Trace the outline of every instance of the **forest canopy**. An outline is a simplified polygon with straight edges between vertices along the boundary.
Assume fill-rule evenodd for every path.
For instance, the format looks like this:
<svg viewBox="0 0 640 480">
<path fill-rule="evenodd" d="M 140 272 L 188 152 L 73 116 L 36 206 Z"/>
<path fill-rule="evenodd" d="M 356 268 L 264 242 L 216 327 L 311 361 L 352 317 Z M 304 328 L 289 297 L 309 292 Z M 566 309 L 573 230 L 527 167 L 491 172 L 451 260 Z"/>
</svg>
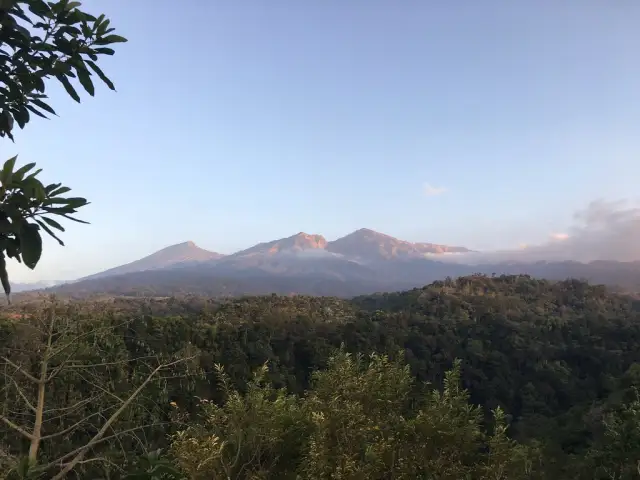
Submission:
<svg viewBox="0 0 640 480">
<path fill-rule="evenodd" d="M 350 478 L 430 478 L 637 478 L 640 455 L 640 306 L 636 300 L 575 280 L 552 282 L 521 276 L 474 276 L 437 282 L 418 290 L 353 298 L 260 296 L 221 301 L 203 297 L 152 299 L 109 299 L 98 303 L 54 300 L 5 311 L 0 326 L 0 357 L 6 360 L 0 382 L 4 401 L 0 418 L 0 469 L 16 476 L 32 442 L 15 427 L 30 435 L 38 386 L 28 380 L 39 375 L 47 340 L 45 326 L 55 317 L 51 344 L 74 347 L 47 359 L 55 377 L 47 384 L 46 405 L 34 474 L 53 479 L 75 451 L 92 442 L 105 420 L 94 413 L 97 405 L 106 415 L 120 406 L 158 366 L 165 367 L 148 381 L 99 442 L 92 443 L 72 472 L 92 478 L 125 478 L 126 473 L 141 478 Z"/>
</svg>

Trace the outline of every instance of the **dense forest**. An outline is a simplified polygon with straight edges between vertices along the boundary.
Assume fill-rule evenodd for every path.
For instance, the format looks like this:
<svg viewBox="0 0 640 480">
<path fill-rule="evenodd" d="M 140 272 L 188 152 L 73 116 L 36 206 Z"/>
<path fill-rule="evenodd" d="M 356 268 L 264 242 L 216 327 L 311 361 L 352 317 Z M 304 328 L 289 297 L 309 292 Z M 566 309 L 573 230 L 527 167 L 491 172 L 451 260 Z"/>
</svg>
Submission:
<svg viewBox="0 0 640 480">
<path fill-rule="evenodd" d="M 0 322 L 0 478 L 279 479 L 513 479 L 536 478 L 623 479 L 640 478 L 640 401 L 636 389 L 640 384 L 640 301 L 576 280 L 549 282 L 525 276 L 490 277 L 478 275 L 436 282 L 421 289 L 346 299 L 275 295 L 223 300 L 194 296 L 137 299 L 109 298 L 89 302 L 49 299 L 3 309 Z"/>
</svg>

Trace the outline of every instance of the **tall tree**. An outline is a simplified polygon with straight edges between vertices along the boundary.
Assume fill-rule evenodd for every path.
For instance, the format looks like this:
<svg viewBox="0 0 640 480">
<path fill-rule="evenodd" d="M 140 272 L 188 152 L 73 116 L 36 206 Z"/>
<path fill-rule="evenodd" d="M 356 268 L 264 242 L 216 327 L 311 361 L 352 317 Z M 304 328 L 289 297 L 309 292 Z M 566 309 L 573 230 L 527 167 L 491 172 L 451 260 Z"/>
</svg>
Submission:
<svg viewBox="0 0 640 480">
<path fill-rule="evenodd" d="M 80 102 L 80 97 L 71 80 L 77 81 L 88 94 L 93 96 L 96 90 L 92 79 L 95 75 L 113 91 L 116 87 L 96 63 L 100 56 L 115 54 L 110 44 L 126 42 L 125 38 L 115 34 L 109 20 L 103 15 L 95 16 L 81 10 L 79 1 L 60 0 L 47 2 L 43 0 L 0 0 L 0 136 L 12 139 L 16 123 L 22 130 L 31 119 L 31 114 L 45 118 L 49 115 L 57 115 L 49 104 L 45 86 L 54 78 L 76 102 Z M 37 177 L 40 170 L 29 173 L 36 167 L 33 162 L 16 169 L 16 156 L 6 161 L 0 175 L 0 279 L 8 299 L 10 294 L 10 285 L 6 268 L 6 257 L 13 258 L 32 269 L 36 267 L 42 252 L 41 229 L 63 244 L 53 231 L 65 231 L 56 220 L 43 215 L 56 216 L 78 221 L 70 215 L 89 203 L 86 199 L 77 197 L 60 197 L 71 190 L 59 183 L 44 186 Z"/>
</svg>

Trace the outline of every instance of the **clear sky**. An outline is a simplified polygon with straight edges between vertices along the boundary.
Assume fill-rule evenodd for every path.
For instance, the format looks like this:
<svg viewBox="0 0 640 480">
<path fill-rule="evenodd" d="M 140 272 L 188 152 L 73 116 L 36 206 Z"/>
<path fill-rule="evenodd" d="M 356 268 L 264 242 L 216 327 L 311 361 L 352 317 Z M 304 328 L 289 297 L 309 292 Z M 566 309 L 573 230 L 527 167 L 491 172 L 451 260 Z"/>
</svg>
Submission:
<svg viewBox="0 0 640 480">
<path fill-rule="evenodd" d="M 302 231 L 323 234 L 330 240 L 364 226 L 405 239 L 493 249 L 538 242 L 569 227 L 573 214 L 594 199 L 637 198 L 640 181 L 640 1 L 605 2 L 588 0 L 519 2 L 490 0 L 453 2 L 350 0 L 307 1 L 135 0 L 87 0 L 83 8 L 93 13 L 104 12 L 128 42 L 100 64 L 117 85 L 117 94 L 101 88 L 78 106 L 57 87 L 51 89 L 52 103 L 61 117 L 47 121 L 36 119 L 18 137 L 15 145 L 2 141 L 4 158 L 19 152 L 21 162 L 34 161 L 44 168 L 43 180 L 62 182 L 93 202 L 82 214 L 92 225 L 69 225 L 64 249 L 47 240 L 41 263 L 33 273 L 22 266 L 9 267 L 14 281 L 74 278 L 136 259 L 165 246 L 192 239 L 201 247 L 225 253 Z"/>
</svg>

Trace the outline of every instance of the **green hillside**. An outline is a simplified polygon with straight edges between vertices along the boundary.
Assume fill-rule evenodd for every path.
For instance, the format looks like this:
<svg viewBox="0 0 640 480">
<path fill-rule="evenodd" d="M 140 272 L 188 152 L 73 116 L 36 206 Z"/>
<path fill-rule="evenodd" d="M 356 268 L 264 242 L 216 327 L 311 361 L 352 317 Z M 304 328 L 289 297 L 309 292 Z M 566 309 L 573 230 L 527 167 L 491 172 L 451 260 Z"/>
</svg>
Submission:
<svg viewBox="0 0 640 480">
<path fill-rule="evenodd" d="M 7 472 L 26 456 L 38 435 L 37 464 L 41 478 L 53 478 L 66 468 L 84 478 L 124 478 L 125 473 L 139 472 L 138 478 L 329 479 L 401 479 L 637 478 L 640 458 L 640 404 L 634 387 L 640 386 L 640 302 L 579 281 L 547 282 L 524 276 L 470 277 L 434 283 L 421 289 L 356 298 L 351 301 L 325 297 L 283 296 L 249 297 L 221 302 L 201 297 L 141 299 L 112 299 L 91 303 L 52 303 L 27 305 L 22 312 L 6 311 L 0 325 L 0 347 L 3 359 L 0 470 Z M 147 378 L 149 382 L 101 434 L 101 428 Z M 149 462 L 174 473 L 153 477 Z M 34 422 L 42 409 L 42 431 L 34 435 Z M 43 409 L 39 408 L 40 385 L 45 385 Z M 161 448 L 159 459 L 147 453 Z"/>
</svg>

